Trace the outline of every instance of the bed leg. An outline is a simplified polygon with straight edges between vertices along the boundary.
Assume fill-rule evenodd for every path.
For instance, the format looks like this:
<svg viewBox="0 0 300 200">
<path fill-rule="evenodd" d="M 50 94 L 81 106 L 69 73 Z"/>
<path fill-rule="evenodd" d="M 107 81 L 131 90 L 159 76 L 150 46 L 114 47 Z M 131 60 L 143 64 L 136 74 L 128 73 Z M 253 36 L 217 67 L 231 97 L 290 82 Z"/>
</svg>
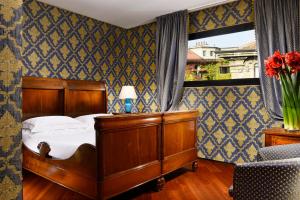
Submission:
<svg viewBox="0 0 300 200">
<path fill-rule="evenodd" d="M 163 189 L 165 182 L 165 181 L 164 177 L 161 177 L 157 179 L 156 184 L 156 191 L 161 191 Z"/>
<path fill-rule="evenodd" d="M 192 164 L 192 169 L 195 173 L 197 171 L 198 167 L 198 161 L 194 161 Z"/>
<path fill-rule="evenodd" d="M 50 145 L 48 143 L 44 142 L 40 142 L 37 147 L 39 151 L 41 157 L 48 158 L 52 158 L 49 154 L 49 153 L 51 150 Z"/>
</svg>

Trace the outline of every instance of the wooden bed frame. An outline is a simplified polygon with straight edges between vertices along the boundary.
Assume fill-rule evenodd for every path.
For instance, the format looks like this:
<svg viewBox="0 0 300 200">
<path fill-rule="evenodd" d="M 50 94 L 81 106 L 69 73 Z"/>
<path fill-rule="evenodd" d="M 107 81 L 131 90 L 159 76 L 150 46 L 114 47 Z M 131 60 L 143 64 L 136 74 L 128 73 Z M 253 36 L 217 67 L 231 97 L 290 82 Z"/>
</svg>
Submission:
<svg viewBox="0 0 300 200">
<path fill-rule="evenodd" d="M 96 147 L 89 144 L 82 144 L 69 159 L 61 160 L 52 158 L 48 155 L 52 148 L 44 141 L 39 144 L 39 155 L 23 145 L 23 168 L 76 192 L 93 199 L 106 199 L 112 197 L 144 183 L 156 179 L 158 190 L 162 189 L 164 182 L 164 175 L 188 164 L 192 164 L 194 170 L 197 166 L 196 145 L 196 119 L 198 114 L 195 110 L 185 112 L 137 114 L 125 114 L 95 118 L 96 140 Z M 24 77 L 22 86 L 23 94 L 23 119 L 40 116 L 53 115 L 63 115 L 75 117 L 81 115 L 107 112 L 107 94 L 104 82 L 96 81 L 80 81 L 44 78 Z"/>
</svg>

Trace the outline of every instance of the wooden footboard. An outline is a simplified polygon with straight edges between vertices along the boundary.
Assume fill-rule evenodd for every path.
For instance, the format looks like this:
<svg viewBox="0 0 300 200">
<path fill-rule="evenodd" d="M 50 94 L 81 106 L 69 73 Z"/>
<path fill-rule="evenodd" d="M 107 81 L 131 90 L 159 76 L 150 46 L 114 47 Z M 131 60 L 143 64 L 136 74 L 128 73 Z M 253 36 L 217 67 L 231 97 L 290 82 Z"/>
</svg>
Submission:
<svg viewBox="0 0 300 200">
<path fill-rule="evenodd" d="M 196 138 L 196 128 L 198 112 L 196 111 L 185 111 L 183 112 L 176 112 L 164 113 L 163 117 L 162 142 L 163 146 L 162 157 L 162 173 L 165 174 L 180 168 L 192 162 L 193 169 L 197 168 Z"/>
<path fill-rule="evenodd" d="M 88 144 L 84 144 L 79 147 L 72 157 L 68 159 L 64 160 L 55 159 L 47 157 L 42 156 L 34 152 L 29 149 L 23 144 L 23 168 L 36 174 L 58 184 L 83 195 L 92 198 L 96 197 L 97 190 L 95 176 L 96 178 L 96 148 L 93 146 Z"/>
<path fill-rule="evenodd" d="M 161 177 L 161 157 L 160 153 L 161 139 L 161 123 L 162 119 L 161 114 L 138 114 L 120 115 L 109 117 L 95 118 L 95 128 L 97 131 L 96 143 L 98 155 L 97 177 L 98 183 L 98 199 L 107 198 L 123 192 L 144 183 L 157 178 Z"/>
</svg>

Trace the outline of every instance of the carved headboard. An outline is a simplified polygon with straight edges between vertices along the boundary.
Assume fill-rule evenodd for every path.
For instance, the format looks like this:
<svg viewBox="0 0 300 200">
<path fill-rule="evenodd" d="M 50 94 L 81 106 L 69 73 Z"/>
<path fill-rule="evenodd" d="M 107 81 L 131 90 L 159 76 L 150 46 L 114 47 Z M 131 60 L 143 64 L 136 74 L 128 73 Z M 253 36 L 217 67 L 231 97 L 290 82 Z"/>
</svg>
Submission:
<svg viewBox="0 0 300 200">
<path fill-rule="evenodd" d="M 92 81 L 70 80 L 30 77 L 23 77 L 22 89 L 23 99 L 22 112 L 23 110 L 23 119 L 27 119 L 33 117 L 51 115 L 63 115 L 75 117 L 81 115 L 97 113 L 107 113 L 107 94 L 105 82 L 101 81 Z"/>
</svg>

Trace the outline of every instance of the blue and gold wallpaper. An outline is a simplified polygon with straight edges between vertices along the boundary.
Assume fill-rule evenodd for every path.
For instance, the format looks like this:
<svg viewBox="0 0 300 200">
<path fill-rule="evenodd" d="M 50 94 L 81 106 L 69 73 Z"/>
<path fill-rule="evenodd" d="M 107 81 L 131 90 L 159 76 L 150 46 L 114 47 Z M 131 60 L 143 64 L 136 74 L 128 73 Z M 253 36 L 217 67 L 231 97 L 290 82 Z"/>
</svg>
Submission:
<svg viewBox="0 0 300 200">
<path fill-rule="evenodd" d="M 127 30 L 126 35 L 126 40 L 128 41 L 126 49 L 126 58 L 127 60 L 125 70 L 124 68 L 125 73 L 128 77 L 128 83 L 134 85 L 135 85 L 136 91 L 139 97 L 135 103 L 136 111 L 141 112 L 151 112 L 160 111 L 157 102 L 157 93 L 156 72 L 155 57 L 156 45 L 155 41 L 156 29 L 156 24 L 154 23 L 144 25 L 139 27 Z"/>
<path fill-rule="evenodd" d="M 183 99 L 180 106 L 181 110 L 190 109 L 196 109 L 199 111 L 198 124 L 197 139 L 198 157 L 232 163 L 239 163 L 255 161 L 258 149 L 264 146 L 264 136 L 261 131 L 264 129 L 273 126 L 274 122 L 269 116 L 264 106 L 261 94 L 260 86 L 218 86 L 214 87 L 185 88 Z"/>
<path fill-rule="evenodd" d="M 0 1 L 0 89 L 0 140 L 0 199 L 22 199 L 22 175 L 21 171 L 22 167 L 21 160 L 21 120 L 22 116 L 21 104 L 22 100 L 21 93 L 22 64 L 21 60 L 22 42 L 21 32 L 22 28 L 22 0 L 10 0 L 8 1 Z"/>
<path fill-rule="evenodd" d="M 108 98 L 109 102 L 108 107 L 108 112 L 122 112 L 124 109 L 124 103 L 117 98 L 123 84 L 133 84 L 137 91 L 138 99 L 134 101 L 133 111 L 138 112 L 149 112 L 157 110 L 156 96 L 155 65 L 155 25 L 151 24 L 136 28 L 127 30 L 102 22 L 64 10 L 33 0 L 24 0 L 23 44 L 24 50 L 23 54 L 24 58 L 23 63 L 24 67 L 22 75 L 31 76 L 86 80 L 105 80 L 108 86 Z"/>
<path fill-rule="evenodd" d="M 61 9 L 33 0 L 25 0 L 24 5 L 24 22 L 23 26 L 24 48 L 24 66 L 23 75 L 32 76 L 86 80 L 105 80 L 108 86 L 109 112 L 123 112 L 124 102 L 118 99 L 118 95 L 123 84 L 133 84 L 137 91 L 138 99 L 134 101 L 133 112 L 148 112 L 159 111 L 156 96 L 156 90 L 155 41 L 156 24 L 154 23 L 145 25 L 127 30 Z M 251 0 L 241 0 L 235 2 L 199 11 L 190 14 L 190 33 L 202 31 L 237 24 L 246 23 L 253 20 Z"/>
<path fill-rule="evenodd" d="M 254 22 L 253 0 L 239 0 L 233 2 L 209 8 L 194 12 L 190 13 L 189 16 L 190 23 L 189 28 L 189 33 L 194 33 L 206 31 L 226 27 L 243 24 L 247 23 Z"/>
</svg>

